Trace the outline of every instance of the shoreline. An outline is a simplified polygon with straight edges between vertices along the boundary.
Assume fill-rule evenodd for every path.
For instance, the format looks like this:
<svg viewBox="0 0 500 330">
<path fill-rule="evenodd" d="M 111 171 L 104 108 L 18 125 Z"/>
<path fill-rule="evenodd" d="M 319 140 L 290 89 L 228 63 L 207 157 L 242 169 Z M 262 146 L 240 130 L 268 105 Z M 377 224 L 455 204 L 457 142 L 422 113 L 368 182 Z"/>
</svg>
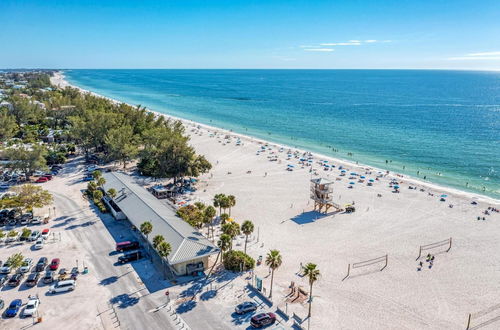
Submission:
<svg viewBox="0 0 500 330">
<path fill-rule="evenodd" d="M 386 173 L 387 170 L 369 165 L 353 162 L 339 158 L 324 155 L 320 153 L 314 152 L 280 143 L 270 141 L 235 132 L 234 131 L 216 127 L 175 116 L 146 108 L 146 110 L 151 112 L 158 116 L 163 116 L 168 119 L 177 120 L 181 122 L 187 127 L 198 127 L 214 133 L 228 135 L 242 139 L 244 141 L 261 145 L 267 144 L 272 147 L 279 148 L 289 149 L 293 151 L 297 151 L 302 154 L 307 153 L 311 154 L 316 160 L 327 160 L 331 163 L 347 166 L 352 170 L 359 171 L 364 171 L 368 170 Z M 451 187 L 415 178 L 408 175 L 390 171 L 385 177 L 402 181 L 433 190 L 436 194 L 445 193 L 486 203 L 500 205 L 500 200 L 489 196 L 478 193 L 466 191 Z M 82 92 L 107 99 L 115 103 L 124 103 L 134 107 L 134 105 L 105 96 L 89 90 L 70 84 L 65 78 L 64 71 L 57 71 L 51 79 L 51 83 L 61 88 L 70 87 L 75 88 Z"/>
</svg>

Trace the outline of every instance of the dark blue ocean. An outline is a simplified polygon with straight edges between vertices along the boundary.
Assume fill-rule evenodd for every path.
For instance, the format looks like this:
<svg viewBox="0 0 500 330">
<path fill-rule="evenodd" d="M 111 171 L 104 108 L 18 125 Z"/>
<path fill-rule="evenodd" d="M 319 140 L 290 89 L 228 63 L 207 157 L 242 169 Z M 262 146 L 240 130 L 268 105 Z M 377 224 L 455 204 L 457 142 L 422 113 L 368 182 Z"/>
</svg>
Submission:
<svg viewBox="0 0 500 330">
<path fill-rule="evenodd" d="M 64 72 L 70 83 L 106 96 L 133 104 L 140 104 L 153 110 L 265 139 L 399 172 L 440 184 L 500 198 L 500 72 L 433 71 L 425 70 L 68 70 Z"/>
</svg>

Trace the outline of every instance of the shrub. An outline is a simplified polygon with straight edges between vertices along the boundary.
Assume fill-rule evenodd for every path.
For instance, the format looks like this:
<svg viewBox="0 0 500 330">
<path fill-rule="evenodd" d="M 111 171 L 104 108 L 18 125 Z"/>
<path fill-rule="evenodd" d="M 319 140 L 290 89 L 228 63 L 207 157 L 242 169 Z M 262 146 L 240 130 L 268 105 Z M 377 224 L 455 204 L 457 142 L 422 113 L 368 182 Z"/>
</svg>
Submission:
<svg viewBox="0 0 500 330">
<path fill-rule="evenodd" d="M 21 236 L 24 238 L 28 238 L 31 234 L 31 230 L 27 228 L 23 228 Z"/>
<path fill-rule="evenodd" d="M 251 257 L 242 251 L 232 250 L 224 253 L 224 265 L 225 269 L 236 272 L 249 270 L 255 268 L 255 260 Z"/>
</svg>

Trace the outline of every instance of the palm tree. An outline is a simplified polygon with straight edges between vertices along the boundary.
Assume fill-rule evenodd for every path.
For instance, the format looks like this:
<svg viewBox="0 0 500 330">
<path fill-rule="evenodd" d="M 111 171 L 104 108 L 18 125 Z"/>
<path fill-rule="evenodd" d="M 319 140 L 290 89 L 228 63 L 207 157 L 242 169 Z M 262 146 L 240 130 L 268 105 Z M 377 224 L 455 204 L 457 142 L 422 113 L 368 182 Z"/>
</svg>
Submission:
<svg viewBox="0 0 500 330">
<path fill-rule="evenodd" d="M 235 196 L 231 195 L 227 196 L 227 203 L 229 210 L 229 216 L 231 216 L 231 208 L 235 206 L 236 205 L 236 201 Z"/>
<path fill-rule="evenodd" d="M 241 233 L 239 224 L 235 222 L 228 222 L 223 225 L 222 225 L 221 229 L 223 233 L 228 235 L 231 237 L 230 250 L 232 250 L 232 241 L 235 237 Z"/>
<path fill-rule="evenodd" d="M 171 245 L 167 242 L 166 241 L 162 241 L 156 248 L 158 253 L 161 258 L 163 266 L 164 266 L 164 261 L 172 251 Z"/>
<path fill-rule="evenodd" d="M 154 249 L 157 249 L 160 244 L 165 240 L 163 236 L 161 235 L 157 235 L 153 237 L 153 245 Z"/>
<path fill-rule="evenodd" d="M 103 187 L 106 182 L 106 181 L 103 177 L 99 177 L 97 180 L 97 185 L 101 187 Z"/>
<path fill-rule="evenodd" d="M 269 296 L 271 299 L 272 295 L 273 281 L 274 275 L 274 271 L 281 266 L 282 262 L 282 259 L 279 251 L 277 250 L 270 250 L 270 251 L 267 255 L 265 261 L 266 265 L 270 267 L 272 272 L 271 275 L 271 279 L 270 294 Z"/>
<path fill-rule="evenodd" d="M 208 229 L 207 232 L 207 237 L 209 237 L 210 233 L 210 228 L 212 227 L 213 219 L 216 214 L 216 210 L 213 206 L 209 206 L 205 208 L 204 212 L 204 216 L 203 220 L 204 224 L 206 224 Z"/>
<path fill-rule="evenodd" d="M 221 200 L 221 206 L 224 211 L 225 213 L 227 209 L 230 208 L 231 203 L 229 198 L 228 197 L 228 196 L 223 195 L 222 199 Z"/>
<path fill-rule="evenodd" d="M 149 252 L 149 247 L 148 236 L 152 231 L 153 227 L 151 223 L 152 222 L 146 221 L 140 225 L 140 230 L 143 235 L 145 235 L 147 243 L 148 249 Z"/>
<path fill-rule="evenodd" d="M 102 177 L 102 175 L 101 171 L 97 170 L 92 172 L 92 177 L 93 175 L 94 180 L 97 180 Z"/>
<path fill-rule="evenodd" d="M 225 195 L 223 194 L 217 194 L 214 196 L 213 205 L 214 207 L 218 207 L 219 209 L 219 215 L 223 214 L 222 213 L 222 208 L 223 200 L 225 197 Z"/>
<path fill-rule="evenodd" d="M 249 220 L 245 220 L 242 225 L 241 227 L 241 231 L 245 234 L 245 241 L 244 252 L 246 253 L 248 237 L 254 230 L 254 224 Z"/>
<path fill-rule="evenodd" d="M 111 198 L 115 198 L 117 194 L 117 191 L 113 188 L 109 188 L 111 189 L 108 189 L 107 193 Z"/>
<path fill-rule="evenodd" d="M 303 274 L 308 277 L 310 286 L 310 291 L 309 308 L 308 317 L 311 317 L 311 313 L 312 295 L 312 290 L 314 282 L 318 280 L 320 275 L 320 271 L 316 268 L 317 266 L 318 265 L 311 263 L 307 263 L 303 268 Z"/>
<path fill-rule="evenodd" d="M 225 213 L 222 213 L 220 216 L 221 224 L 225 224 L 228 219 L 229 219 L 229 215 Z"/>
<path fill-rule="evenodd" d="M 230 245 L 232 240 L 230 236 L 226 234 L 222 234 L 220 237 L 218 242 L 217 243 L 217 244 L 220 249 L 219 255 L 217 257 L 215 262 L 216 264 L 220 254 L 221 258 L 221 263 L 223 263 L 223 253 L 227 250 L 229 249 Z"/>
</svg>

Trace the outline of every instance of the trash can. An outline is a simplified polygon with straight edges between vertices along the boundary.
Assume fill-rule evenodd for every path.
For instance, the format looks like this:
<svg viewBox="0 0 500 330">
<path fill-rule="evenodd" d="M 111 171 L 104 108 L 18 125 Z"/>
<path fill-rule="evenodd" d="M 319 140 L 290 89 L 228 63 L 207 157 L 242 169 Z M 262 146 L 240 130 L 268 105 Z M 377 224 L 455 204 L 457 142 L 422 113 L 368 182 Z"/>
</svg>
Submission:
<svg viewBox="0 0 500 330">
<path fill-rule="evenodd" d="M 42 321 L 42 317 L 41 316 L 37 318 L 37 323 L 41 323 Z"/>
</svg>

